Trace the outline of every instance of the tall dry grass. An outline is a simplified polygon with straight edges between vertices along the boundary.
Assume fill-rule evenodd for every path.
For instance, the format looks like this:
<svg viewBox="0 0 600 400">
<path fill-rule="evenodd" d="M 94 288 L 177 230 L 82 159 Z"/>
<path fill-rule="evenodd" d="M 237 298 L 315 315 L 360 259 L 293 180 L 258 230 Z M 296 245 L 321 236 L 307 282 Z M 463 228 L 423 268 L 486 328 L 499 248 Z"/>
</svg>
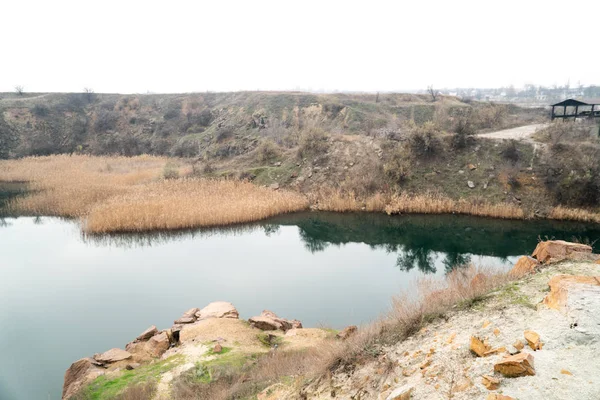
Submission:
<svg viewBox="0 0 600 400">
<path fill-rule="evenodd" d="M 185 175 L 186 168 L 175 166 L 165 158 L 145 156 L 133 157 L 51 156 L 0 162 L 0 181 L 30 181 L 31 195 L 14 200 L 9 206 L 13 211 L 24 214 L 41 215 L 51 215 L 81 218 L 83 227 L 87 232 L 94 233 L 194 228 L 255 221 L 282 213 L 300 210 L 308 206 L 308 200 L 299 194 L 285 191 L 276 191 L 256 186 L 247 182 L 185 178 L 168 180 L 162 178 L 167 161 L 171 169 L 175 168 L 179 175 Z"/>
<path fill-rule="evenodd" d="M 600 223 L 600 213 L 587 210 L 583 209 L 577 209 L 569 208 L 561 206 L 558 206 L 551 209 L 550 213 L 548 214 L 548 218 L 552 219 L 561 220 L 567 220 Z"/>
<path fill-rule="evenodd" d="M 327 211 L 346 212 L 356 211 L 385 212 L 390 215 L 395 214 L 408 213 L 431 214 L 463 214 L 508 219 L 523 219 L 528 218 L 523 209 L 513 204 L 505 203 L 492 204 L 484 201 L 454 200 L 440 195 L 430 194 L 414 195 L 402 194 L 377 193 L 364 199 L 357 196 L 352 192 L 329 189 L 322 189 L 313 199 L 319 210 Z"/>
</svg>

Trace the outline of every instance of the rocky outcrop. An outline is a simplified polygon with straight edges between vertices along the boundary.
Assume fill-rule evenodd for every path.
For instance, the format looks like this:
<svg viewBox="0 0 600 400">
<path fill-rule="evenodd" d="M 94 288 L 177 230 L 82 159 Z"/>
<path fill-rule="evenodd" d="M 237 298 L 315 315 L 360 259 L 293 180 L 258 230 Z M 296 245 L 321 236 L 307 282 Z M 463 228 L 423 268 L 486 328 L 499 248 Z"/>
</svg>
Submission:
<svg viewBox="0 0 600 400">
<path fill-rule="evenodd" d="M 544 298 L 543 303 L 550 308 L 558 310 L 562 312 L 567 312 L 568 304 L 569 293 L 574 287 L 586 285 L 589 286 L 600 286 L 600 277 L 586 276 L 580 276 L 560 274 L 552 277 L 548 284 L 550 288 L 550 293 Z"/>
<path fill-rule="evenodd" d="M 156 326 L 152 325 L 138 336 L 135 340 L 136 341 L 144 341 L 150 339 L 150 338 L 158 333 Z"/>
<path fill-rule="evenodd" d="M 250 324 L 254 327 L 264 331 L 275 330 L 280 330 L 285 332 L 291 329 L 298 329 L 302 328 L 301 322 L 296 320 L 289 320 L 279 317 L 271 311 L 267 310 L 263 310 L 259 316 L 252 317 L 248 320 Z"/>
<path fill-rule="evenodd" d="M 512 278 L 519 278 L 526 275 L 533 273 L 539 268 L 540 262 L 533 258 L 528 256 L 522 256 L 515 265 L 509 273 Z"/>
<path fill-rule="evenodd" d="M 67 399 L 74 395 L 82 388 L 99 376 L 105 373 L 103 369 L 99 367 L 98 362 L 91 358 L 83 358 L 73 363 L 65 372 L 62 396 L 63 399 Z"/>
<path fill-rule="evenodd" d="M 551 240 L 538 243 L 538 244 L 532 255 L 534 257 L 540 262 L 546 264 L 561 261 L 565 259 L 572 258 L 578 259 L 585 258 L 585 254 L 592 254 L 592 247 L 587 245 L 576 243 L 568 242 L 561 240 Z"/>
<path fill-rule="evenodd" d="M 230 318 L 239 319 L 239 313 L 232 303 L 221 301 L 211 303 L 202 309 L 196 312 L 195 316 L 197 320 L 201 320 L 209 318 Z"/>
<path fill-rule="evenodd" d="M 113 348 L 101 354 L 96 354 L 93 358 L 100 363 L 112 363 L 120 361 L 131 358 L 132 354 L 125 350 L 117 348 Z"/>
</svg>

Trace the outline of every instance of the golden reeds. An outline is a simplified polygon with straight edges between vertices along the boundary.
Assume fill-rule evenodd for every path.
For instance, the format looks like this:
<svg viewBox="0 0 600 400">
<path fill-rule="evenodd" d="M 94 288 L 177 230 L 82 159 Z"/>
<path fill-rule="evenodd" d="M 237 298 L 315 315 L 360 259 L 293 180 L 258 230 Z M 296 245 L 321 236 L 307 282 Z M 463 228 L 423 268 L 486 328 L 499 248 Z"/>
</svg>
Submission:
<svg viewBox="0 0 600 400">
<path fill-rule="evenodd" d="M 557 206 L 552 209 L 547 217 L 551 219 L 562 220 L 567 220 L 600 223 L 600 213 L 594 212 L 588 210 L 580 209 L 574 209 L 561 206 Z"/>
<path fill-rule="evenodd" d="M 10 206 L 16 212 L 35 215 L 51 215 L 82 218 L 85 231 L 92 233 L 173 229 L 213 226 L 254 221 L 286 212 L 301 210 L 308 206 L 308 199 L 296 193 L 285 191 L 275 191 L 246 182 L 184 178 L 175 180 L 161 179 L 167 158 L 143 156 L 131 158 L 118 157 L 64 156 L 50 156 L 0 162 L 0 181 L 30 181 L 31 195 L 14 200 Z"/>
</svg>

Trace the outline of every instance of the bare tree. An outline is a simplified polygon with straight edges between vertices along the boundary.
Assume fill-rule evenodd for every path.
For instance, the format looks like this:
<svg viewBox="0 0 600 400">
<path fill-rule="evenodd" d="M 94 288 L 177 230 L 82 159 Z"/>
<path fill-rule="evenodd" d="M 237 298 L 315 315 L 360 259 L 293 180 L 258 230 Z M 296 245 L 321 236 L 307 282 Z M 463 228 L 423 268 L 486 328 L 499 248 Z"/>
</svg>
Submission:
<svg viewBox="0 0 600 400">
<path fill-rule="evenodd" d="M 379 101 L 379 92 L 377 92 L 375 100 L 375 103 L 378 103 Z"/>
<path fill-rule="evenodd" d="M 24 87 L 21 85 L 16 85 L 15 88 L 14 87 L 16 93 L 21 96 L 24 94 Z"/>
<path fill-rule="evenodd" d="M 432 99 L 432 101 L 436 102 L 439 93 L 438 91 L 434 89 L 433 85 L 429 85 L 431 86 L 428 86 L 427 91 L 430 95 Z"/>
<path fill-rule="evenodd" d="M 85 89 L 84 87 L 84 92 L 86 95 L 88 102 L 90 102 L 93 100 L 94 96 L 94 90 L 86 87 Z"/>
</svg>

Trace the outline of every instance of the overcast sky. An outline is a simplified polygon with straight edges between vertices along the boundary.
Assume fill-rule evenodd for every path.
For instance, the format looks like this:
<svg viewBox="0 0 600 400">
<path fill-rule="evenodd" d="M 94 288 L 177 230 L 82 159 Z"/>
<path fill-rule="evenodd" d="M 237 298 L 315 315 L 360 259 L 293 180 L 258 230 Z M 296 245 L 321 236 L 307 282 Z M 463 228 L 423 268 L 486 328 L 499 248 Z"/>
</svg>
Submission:
<svg viewBox="0 0 600 400">
<path fill-rule="evenodd" d="M 150 1 L 15 0 L 3 2 L 0 17 L 1 58 L 0 63 L 0 91 L 12 91 L 15 85 L 23 85 L 26 91 L 81 91 L 85 86 L 100 92 L 132 93 L 253 90 L 308 90 L 385 91 L 423 89 L 432 84 L 436 87 L 494 87 L 527 84 L 600 84 L 600 37 L 599 30 L 600 0 L 582 0 L 577 2 L 525 0 L 481 1 L 448 0 L 412 1 L 248 1 Z"/>
</svg>

